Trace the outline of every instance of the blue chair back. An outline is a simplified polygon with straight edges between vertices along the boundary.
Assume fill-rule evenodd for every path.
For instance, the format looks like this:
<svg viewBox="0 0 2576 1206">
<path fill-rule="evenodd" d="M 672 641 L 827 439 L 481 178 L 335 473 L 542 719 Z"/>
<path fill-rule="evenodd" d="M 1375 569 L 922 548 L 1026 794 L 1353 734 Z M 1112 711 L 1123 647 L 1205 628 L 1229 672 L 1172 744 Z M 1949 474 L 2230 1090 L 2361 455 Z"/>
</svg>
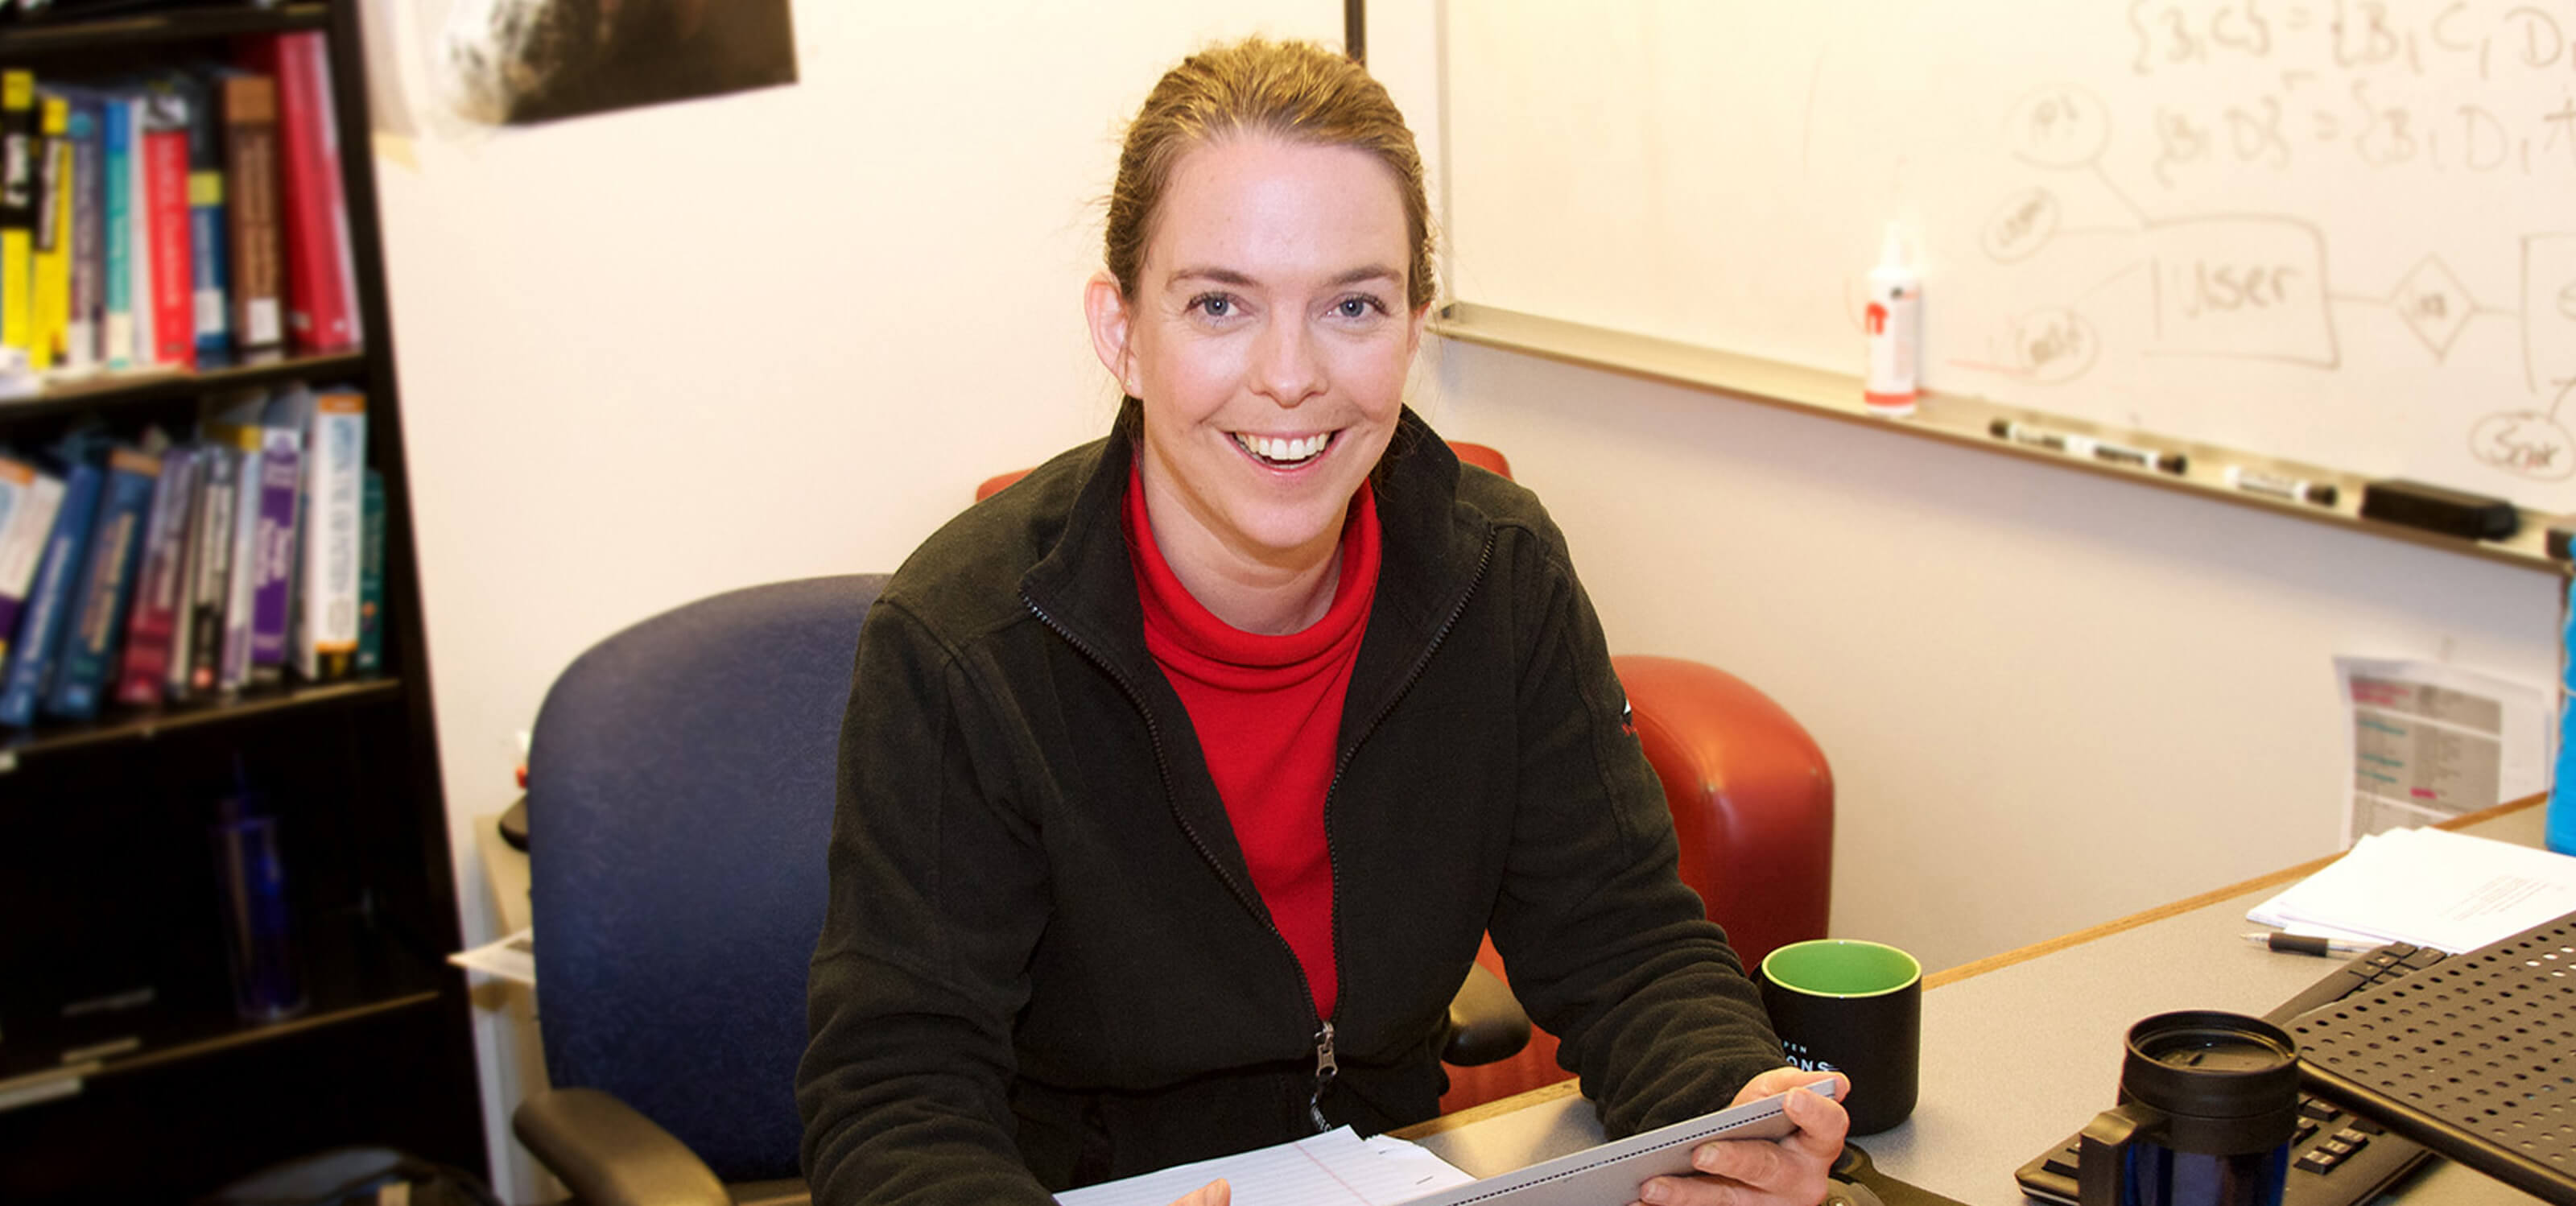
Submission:
<svg viewBox="0 0 2576 1206">
<path fill-rule="evenodd" d="M 528 807 L 541 1036 L 552 1083 L 606 1090 L 672 1132 L 727 1182 L 796 1176 L 800 1122 L 793 1097 L 794 1070 L 806 1042 L 805 980 L 826 904 L 826 849 L 834 803 L 837 742 L 861 620 L 886 578 L 863 574 L 774 583 L 713 596 L 637 623 L 586 651 L 551 686 L 531 736 Z"/>
</svg>

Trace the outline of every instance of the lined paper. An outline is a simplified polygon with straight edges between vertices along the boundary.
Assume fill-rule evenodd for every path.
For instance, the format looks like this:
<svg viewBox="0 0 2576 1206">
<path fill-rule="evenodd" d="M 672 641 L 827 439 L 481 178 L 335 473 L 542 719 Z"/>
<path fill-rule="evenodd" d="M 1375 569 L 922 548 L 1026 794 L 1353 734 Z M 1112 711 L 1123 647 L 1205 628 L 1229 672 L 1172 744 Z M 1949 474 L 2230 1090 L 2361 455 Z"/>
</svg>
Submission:
<svg viewBox="0 0 2576 1206">
<path fill-rule="evenodd" d="M 1413 1143 L 1386 1136 L 1361 1139 L 1347 1126 L 1321 1135 L 1239 1154 L 1176 1167 L 1055 1195 L 1061 1206 L 1165 1206 L 1220 1177 L 1230 1182 L 1233 1206 L 1391 1206 L 1435 1191 L 1473 1182 L 1474 1178 Z"/>
</svg>

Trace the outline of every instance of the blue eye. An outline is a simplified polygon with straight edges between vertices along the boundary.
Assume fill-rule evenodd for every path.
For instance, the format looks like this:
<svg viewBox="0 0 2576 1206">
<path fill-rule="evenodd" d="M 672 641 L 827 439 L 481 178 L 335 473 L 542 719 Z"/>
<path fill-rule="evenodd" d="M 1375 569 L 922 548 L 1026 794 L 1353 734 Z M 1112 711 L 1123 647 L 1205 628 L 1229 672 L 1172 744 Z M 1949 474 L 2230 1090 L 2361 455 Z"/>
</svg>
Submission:
<svg viewBox="0 0 2576 1206">
<path fill-rule="evenodd" d="M 1191 306 L 1209 318 L 1225 318 L 1233 311 L 1233 303 L 1231 299 L 1219 294 L 1207 294 L 1193 300 Z"/>
<path fill-rule="evenodd" d="M 1380 305 L 1375 299 L 1362 296 L 1354 296 L 1342 300 L 1335 306 L 1335 311 L 1339 316 L 1350 319 L 1365 318 L 1382 309 Z"/>
</svg>

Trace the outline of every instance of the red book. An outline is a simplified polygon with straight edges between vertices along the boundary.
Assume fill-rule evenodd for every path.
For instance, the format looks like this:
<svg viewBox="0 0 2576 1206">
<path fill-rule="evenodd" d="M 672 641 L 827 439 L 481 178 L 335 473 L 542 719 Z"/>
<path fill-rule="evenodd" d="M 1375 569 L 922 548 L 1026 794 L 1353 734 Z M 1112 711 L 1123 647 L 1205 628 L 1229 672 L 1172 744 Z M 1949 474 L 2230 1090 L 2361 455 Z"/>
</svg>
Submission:
<svg viewBox="0 0 2576 1206">
<path fill-rule="evenodd" d="M 168 130 L 149 128 L 144 139 L 146 205 L 151 243 L 153 327 L 156 363 L 195 366 L 191 223 L 188 187 L 189 149 L 185 128 Z"/>
<path fill-rule="evenodd" d="M 335 117 L 332 108 L 327 46 L 321 31 L 283 34 L 251 47 L 250 65 L 277 78 L 286 307 L 290 341 L 300 354 L 318 354 L 349 349 L 358 341 L 345 248 L 348 242 Z"/>
</svg>

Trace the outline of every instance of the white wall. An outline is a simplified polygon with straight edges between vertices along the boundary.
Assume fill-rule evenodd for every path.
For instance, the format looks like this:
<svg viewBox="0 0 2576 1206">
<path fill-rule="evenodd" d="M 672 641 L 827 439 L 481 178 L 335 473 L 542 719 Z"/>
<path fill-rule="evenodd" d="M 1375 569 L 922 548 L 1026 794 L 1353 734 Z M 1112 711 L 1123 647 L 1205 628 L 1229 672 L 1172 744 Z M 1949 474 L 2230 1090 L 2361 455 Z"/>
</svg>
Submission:
<svg viewBox="0 0 2576 1206">
<path fill-rule="evenodd" d="M 2547 684 L 2556 668 L 2554 575 L 1704 393 L 1474 347 L 1446 345 L 1439 371 L 1445 433 L 1500 446 L 1565 529 L 1615 650 L 1694 657 L 1731 670 L 1773 695 L 1819 739 L 1838 779 L 1834 932 L 1896 942 L 1941 969 L 2336 850 L 2350 756 L 2332 657 L 2352 653 L 2446 660 Z"/>
<path fill-rule="evenodd" d="M 378 0 L 369 10 L 380 131 L 376 147 L 439 729 L 468 941 L 495 936 L 470 823 L 510 802 L 516 746 L 555 674 L 586 646 L 636 619 L 725 588 L 799 576 L 890 569 L 992 473 L 1022 467 L 1105 430 L 1115 400 L 1081 330 L 1079 288 L 1097 266 L 1098 206 L 1112 177 L 1119 127 L 1163 68 L 1203 42 L 1260 30 L 1340 43 L 1341 6 L 1328 0 L 1269 0 L 1215 7 L 1175 0 L 1073 6 L 1029 0 L 897 5 L 804 0 L 795 5 L 801 82 L 794 87 L 525 129 L 473 130 L 435 112 L 419 54 L 446 0 Z M 517 1060 L 497 1022 L 484 1038 L 487 1122 L 504 1192 L 523 1199 L 533 1190 L 506 1129 Z"/>
</svg>

